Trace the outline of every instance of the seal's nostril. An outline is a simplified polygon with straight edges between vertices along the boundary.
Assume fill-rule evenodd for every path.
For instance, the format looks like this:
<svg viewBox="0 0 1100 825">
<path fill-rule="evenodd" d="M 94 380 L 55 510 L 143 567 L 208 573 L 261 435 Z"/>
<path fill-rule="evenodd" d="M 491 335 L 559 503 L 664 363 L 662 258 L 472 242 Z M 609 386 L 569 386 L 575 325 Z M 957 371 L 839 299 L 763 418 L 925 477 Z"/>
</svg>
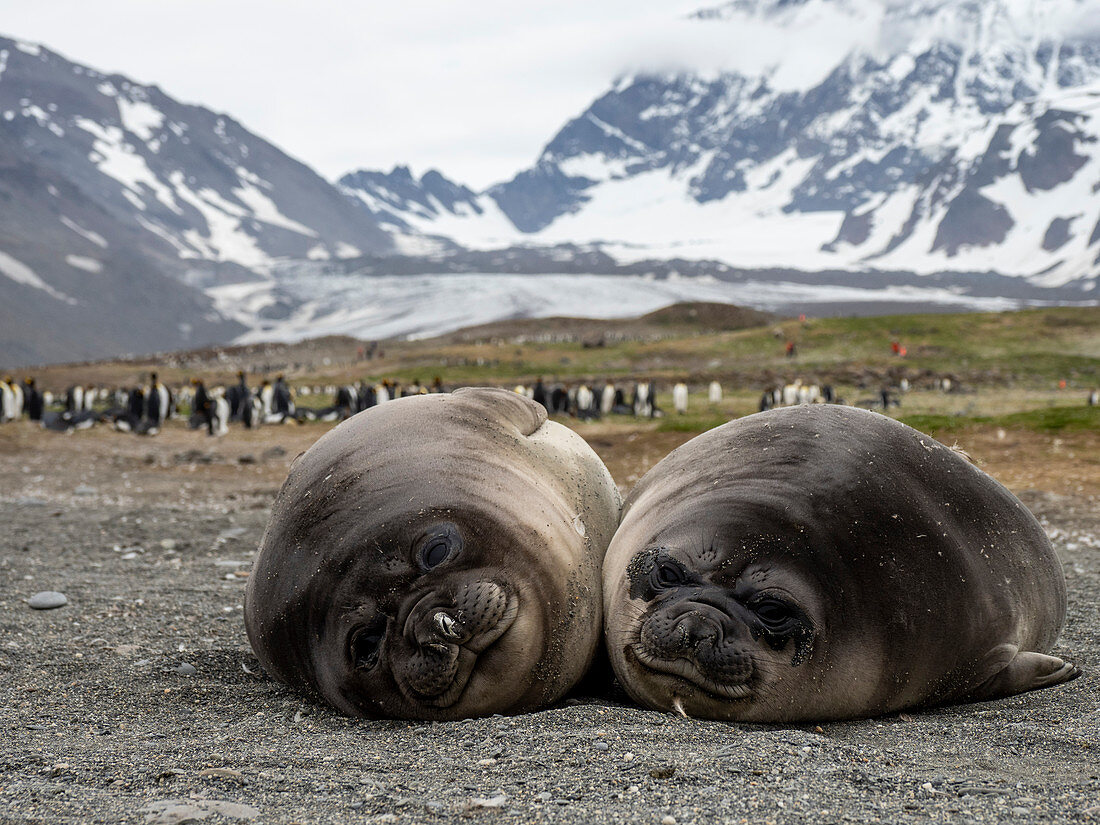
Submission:
<svg viewBox="0 0 1100 825">
<path fill-rule="evenodd" d="M 459 631 L 458 624 L 455 619 L 445 612 L 440 611 L 435 614 L 433 618 L 434 624 L 441 635 L 446 638 L 453 639 L 457 639 L 461 637 L 461 632 Z"/>
</svg>

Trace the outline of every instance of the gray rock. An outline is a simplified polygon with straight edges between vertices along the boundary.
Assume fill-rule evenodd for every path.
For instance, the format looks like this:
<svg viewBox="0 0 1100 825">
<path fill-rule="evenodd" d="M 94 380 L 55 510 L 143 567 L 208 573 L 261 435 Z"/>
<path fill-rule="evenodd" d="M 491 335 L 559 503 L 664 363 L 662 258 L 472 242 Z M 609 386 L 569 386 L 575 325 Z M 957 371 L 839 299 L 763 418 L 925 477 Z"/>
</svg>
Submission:
<svg viewBox="0 0 1100 825">
<path fill-rule="evenodd" d="M 141 810 L 146 813 L 145 822 L 149 825 L 180 825 L 191 822 L 197 822 L 210 816 L 210 812 L 181 800 L 159 800 L 151 803 Z"/>
<path fill-rule="evenodd" d="M 193 676 L 197 674 L 197 669 L 191 664 L 184 662 L 175 668 L 174 672 L 181 676 Z"/>
<path fill-rule="evenodd" d="M 68 599 L 64 594 L 56 591 L 43 591 L 33 595 L 27 600 L 27 604 L 33 609 L 40 610 L 45 610 L 58 608 L 68 604 Z"/>
<path fill-rule="evenodd" d="M 228 819 L 245 820 L 252 820 L 258 817 L 260 813 L 259 809 L 245 804 L 222 800 L 204 799 L 189 800 L 175 799 L 153 801 L 140 810 L 146 814 L 146 825 L 180 825 L 207 819 L 212 813 Z"/>
</svg>

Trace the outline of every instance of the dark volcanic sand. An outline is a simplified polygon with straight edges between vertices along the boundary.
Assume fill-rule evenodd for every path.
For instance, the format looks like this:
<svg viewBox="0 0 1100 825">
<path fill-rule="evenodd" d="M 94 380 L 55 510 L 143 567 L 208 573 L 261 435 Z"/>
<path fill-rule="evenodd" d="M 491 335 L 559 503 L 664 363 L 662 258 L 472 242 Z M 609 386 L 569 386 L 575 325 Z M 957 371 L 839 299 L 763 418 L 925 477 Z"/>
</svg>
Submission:
<svg viewBox="0 0 1100 825">
<path fill-rule="evenodd" d="M 215 441 L 181 429 L 147 440 L 100 431 L 58 437 L 26 426 L 0 428 L 0 520 L 0 821 L 25 823 L 316 822 L 698 822 L 995 821 L 1072 822 L 1100 818 L 1100 689 L 1094 675 L 1100 658 L 1100 517 L 1094 497 L 1022 490 L 1021 495 L 1046 526 L 1066 567 L 1070 617 L 1057 653 L 1080 664 L 1086 675 L 1066 686 L 996 702 L 821 726 L 767 727 L 684 720 L 602 700 L 581 698 L 540 714 L 449 723 L 370 722 L 350 719 L 304 699 L 263 675 L 248 647 L 240 614 L 246 570 L 265 523 L 269 502 L 293 455 L 321 434 L 321 428 L 274 428 Z M 607 431 L 598 438 L 619 478 L 627 452 L 663 454 L 669 434 Z M 70 604 L 55 610 L 33 611 L 24 600 L 44 589 L 64 592 Z M 264 457 L 264 450 L 279 443 L 287 453 Z"/>
</svg>

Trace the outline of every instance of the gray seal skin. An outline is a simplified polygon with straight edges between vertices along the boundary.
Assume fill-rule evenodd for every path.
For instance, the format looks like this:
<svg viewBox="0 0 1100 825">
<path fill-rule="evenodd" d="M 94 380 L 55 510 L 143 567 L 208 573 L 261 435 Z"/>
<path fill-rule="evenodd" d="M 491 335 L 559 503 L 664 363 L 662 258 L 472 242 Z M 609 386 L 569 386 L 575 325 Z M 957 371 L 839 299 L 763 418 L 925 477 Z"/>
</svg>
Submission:
<svg viewBox="0 0 1100 825">
<path fill-rule="evenodd" d="M 867 717 L 919 706 L 999 698 L 1068 681 L 1080 671 L 1050 654 L 1066 617 L 1064 572 L 1044 532 L 1030 512 L 1009 491 L 950 448 L 911 428 L 879 414 L 847 407 L 805 406 L 766 412 L 733 421 L 690 440 L 649 470 L 626 499 L 622 521 L 607 553 L 604 570 L 605 634 L 613 669 L 629 694 L 644 706 L 698 717 L 759 722 L 802 722 Z"/>
<path fill-rule="evenodd" d="M 621 499 L 608 471 L 586 442 L 566 427 L 547 420 L 544 407 L 506 390 L 466 389 L 453 393 L 408 397 L 371 408 L 336 426 L 296 460 L 275 502 L 246 590 L 245 619 L 250 643 L 265 669 L 279 680 L 319 696 L 347 714 L 377 718 L 450 719 L 537 709 L 556 701 L 586 673 L 601 637 L 601 562 L 617 523 Z"/>
</svg>

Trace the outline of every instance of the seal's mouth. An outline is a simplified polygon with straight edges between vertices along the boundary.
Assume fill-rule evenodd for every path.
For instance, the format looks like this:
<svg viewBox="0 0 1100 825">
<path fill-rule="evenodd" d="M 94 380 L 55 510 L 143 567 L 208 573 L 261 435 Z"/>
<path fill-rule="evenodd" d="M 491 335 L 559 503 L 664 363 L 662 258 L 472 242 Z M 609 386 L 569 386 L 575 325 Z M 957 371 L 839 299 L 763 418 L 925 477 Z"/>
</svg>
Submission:
<svg viewBox="0 0 1100 825">
<path fill-rule="evenodd" d="M 742 678 L 735 682 L 717 679 L 708 674 L 693 661 L 687 658 L 679 657 L 670 659 L 657 656 L 647 651 L 641 643 L 634 643 L 626 648 L 627 656 L 641 669 L 687 682 L 694 688 L 717 700 L 725 702 L 751 699 L 753 692 L 749 678 Z"/>
<path fill-rule="evenodd" d="M 470 607 L 464 608 L 460 597 L 458 607 L 439 608 L 424 612 L 421 626 L 412 632 L 417 644 L 404 669 L 404 678 L 398 681 L 410 699 L 438 708 L 451 707 L 459 701 L 475 672 L 480 657 L 503 637 L 514 623 L 519 613 L 519 599 L 496 585 L 484 586 Z M 474 608 L 477 615 L 469 615 Z"/>
</svg>

